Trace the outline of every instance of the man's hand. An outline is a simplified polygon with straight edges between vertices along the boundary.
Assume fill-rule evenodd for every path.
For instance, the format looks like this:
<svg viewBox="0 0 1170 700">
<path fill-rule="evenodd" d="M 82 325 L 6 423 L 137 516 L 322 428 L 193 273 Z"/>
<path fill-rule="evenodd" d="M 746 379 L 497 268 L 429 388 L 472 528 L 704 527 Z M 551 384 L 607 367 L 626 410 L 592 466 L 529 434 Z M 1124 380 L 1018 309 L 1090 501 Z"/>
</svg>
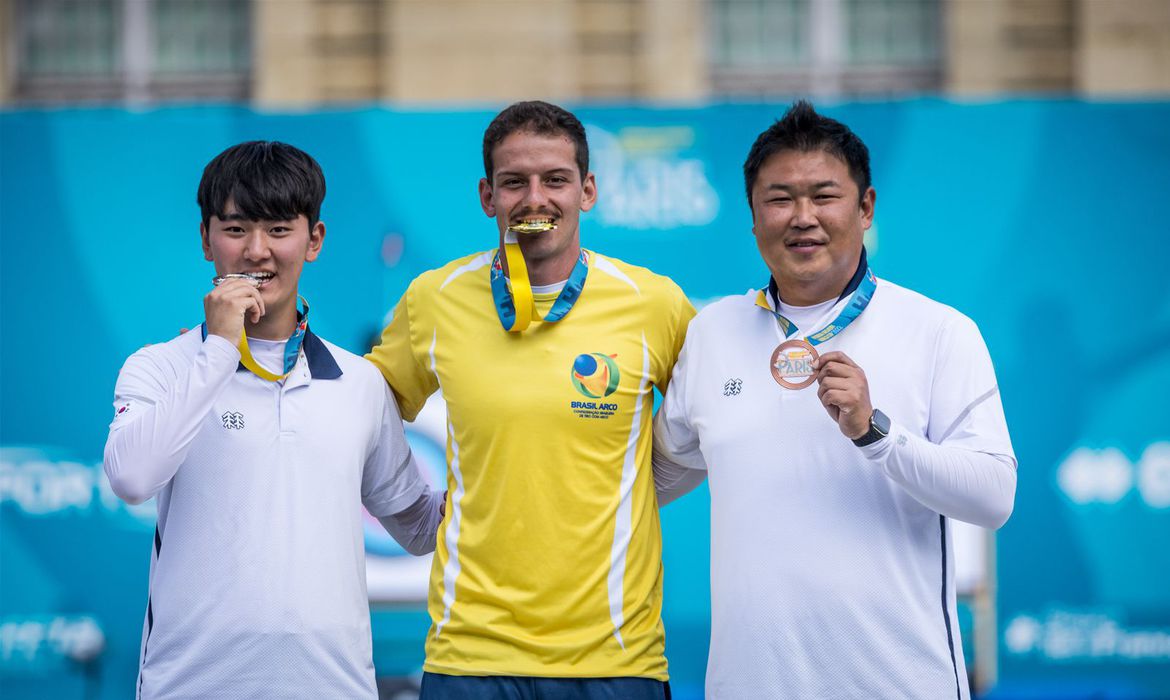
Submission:
<svg viewBox="0 0 1170 700">
<path fill-rule="evenodd" d="M 234 344 L 238 343 L 244 328 L 245 315 L 249 318 L 253 324 L 257 323 L 265 313 L 265 306 L 255 281 L 243 279 L 228 279 L 214 289 L 204 297 L 205 315 L 208 333 L 220 336 Z"/>
<path fill-rule="evenodd" d="M 818 385 L 818 397 L 833 420 L 837 422 L 842 434 L 851 439 L 856 439 L 869 432 L 870 418 L 873 412 L 867 380 L 864 371 L 843 352 L 835 351 L 820 356 L 814 363 Z"/>
</svg>

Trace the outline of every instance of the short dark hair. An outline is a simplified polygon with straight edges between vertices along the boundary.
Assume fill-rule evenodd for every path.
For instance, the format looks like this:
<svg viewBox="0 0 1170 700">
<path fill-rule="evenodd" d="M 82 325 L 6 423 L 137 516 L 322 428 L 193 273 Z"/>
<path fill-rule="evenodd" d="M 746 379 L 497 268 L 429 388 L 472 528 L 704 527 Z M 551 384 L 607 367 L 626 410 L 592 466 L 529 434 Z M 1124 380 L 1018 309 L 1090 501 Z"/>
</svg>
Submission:
<svg viewBox="0 0 1170 700">
<path fill-rule="evenodd" d="M 526 132 L 541 135 L 565 135 L 574 144 L 577 164 L 582 181 L 589 170 L 589 151 L 584 127 L 572 113 L 558 106 L 542 101 L 525 101 L 512 104 L 497 115 L 485 130 L 483 142 L 483 157 L 486 176 L 491 182 L 494 167 L 493 150 L 508 136 L 517 132 Z"/>
<path fill-rule="evenodd" d="M 847 166 L 863 197 L 871 184 L 871 176 L 868 149 L 859 137 L 843 123 L 817 113 L 812 104 L 805 100 L 799 100 L 792 105 L 783 117 L 759 135 L 752 147 L 743 166 L 746 190 L 749 206 L 753 206 L 752 191 L 760 169 L 767 159 L 780 151 L 793 150 L 804 152 L 822 150 L 842 160 Z"/>
<path fill-rule="evenodd" d="M 239 213 L 250 220 L 285 221 L 305 214 L 311 229 L 318 222 L 322 203 L 325 196 L 325 182 L 322 170 L 317 161 L 300 149 L 284 143 L 272 141 L 250 141 L 230 147 L 211 160 L 205 168 L 198 188 L 197 197 L 204 226 L 208 226 L 212 215 L 225 219 L 227 202 L 231 201 Z"/>
</svg>

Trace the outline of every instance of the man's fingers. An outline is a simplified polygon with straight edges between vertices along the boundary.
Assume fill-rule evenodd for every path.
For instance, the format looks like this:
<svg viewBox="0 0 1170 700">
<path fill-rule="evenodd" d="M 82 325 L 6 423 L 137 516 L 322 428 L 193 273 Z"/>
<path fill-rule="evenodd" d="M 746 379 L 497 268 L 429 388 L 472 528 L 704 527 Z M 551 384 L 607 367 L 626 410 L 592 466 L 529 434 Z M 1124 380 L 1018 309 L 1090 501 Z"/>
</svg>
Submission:
<svg viewBox="0 0 1170 700">
<path fill-rule="evenodd" d="M 823 395 L 824 392 L 833 389 L 846 390 L 858 388 L 860 383 L 855 378 L 849 377 L 822 377 L 818 376 L 818 395 Z"/>
<path fill-rule="evenodd" d="M 818 398 L 822 399 L 827 391 L 835 389 L 844 389 L 846 385 L 847 380 L 836 378 L 829 378 L 821 379 L 818 375 L 818 388 L 817 390 Z"/>
<path fill-rule="evenodd" d="M 254 288 L 249 290 L 253 303 L 252 309 L 253 311 L 253 315 L 252 319 L 253 323 L 258 323 L 264 315 L 266 310 L 265 308 L 264 301 L 258 290 Z"/>
<path fill-rule="evenodd" d="M 819 397 L 829 416 L 834 422 L 839 423 L 841 418 L 841 410 L 839 406 L 834 403 L 831 399 L 823 395 Z"/>
<path fill-rule="evenodd" d="M 253 323 L 258 322 L 264 315 L 266 311 L 264 301 L 258 289 L 248 281 L 239 279 L 233 279 L 224 282 L 209 294 L 210 299 L 219 299 L 230 303 L 242 314 L 249 313 L 249 317 Z"/>
<path fill-rule="evenodd" d="M 820 398 L 823 404 L 827 407 L 831 406 L 837 408 L 843 413 L 848 414 L 857 403 L 856 397 L 850 391 L 842 389 L 830 389 L 820 394 Z"/>
<path fill-rule="evenodd" d="M 206 296 L 204 302 L 209 331 L 230 339 L 237 339 L 246 322 L 259 323 L 267 311 L 261 293 L 251 281 L 242 279 L 229 279 L 212 289 Z"/>
<path fill-rule="evenodd" d="M 818 370 L 828 364 L 835 363 L 841 363 L 847 366 L 855 368 L 860 368 L 850 357 L 843 352 L 839 351 L 833 351 L 821 355 L 815 362 L 815 366 Z"/>
<path fill-rule="evenodd" d="M 817 371 L 818 380 L 830 377 L 851 378 L 855 378 L 860 376 L 861 372 L 860 368 L 843 364 L 839 362 L 832 362 L 820 365 Z"/>
</svg>

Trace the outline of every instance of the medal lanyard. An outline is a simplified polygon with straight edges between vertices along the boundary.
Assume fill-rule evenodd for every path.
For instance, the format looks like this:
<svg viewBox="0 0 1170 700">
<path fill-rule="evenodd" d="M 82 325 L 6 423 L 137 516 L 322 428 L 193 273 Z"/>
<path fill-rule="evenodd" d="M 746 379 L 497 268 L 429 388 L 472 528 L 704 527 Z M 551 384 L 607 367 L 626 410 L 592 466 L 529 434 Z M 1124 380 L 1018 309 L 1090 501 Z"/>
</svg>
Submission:
<svg viewBox="0 0 1170 700">
<path fill-rule="evenodd" d="M 254 374 L 266 380 L 274 382 L 282 380 L 288 376 L 296 364 L 307 328 L 307 320 L 310 307 L 304 297 L 297 296 L 303 307 L 303 312 L 298 312 L 298 321 L 292 334 L 286 342 L 283 358 L 283 374 L 278 374 L 271 372 L 260 365 L 254 358 L 249 348 L 246 332 L 242 332 L 237 347 L 241 355 L 241 363 Z"/>
<path fill-rule="evenodd" d="M 862 313 L 871 301 L 876 287 L 876 278 L 867 265 L 862 279 L 838 315 L 826 326 L 815 333 L 807 334 L 804 338 L 812 347 L 830 339 L 842 331 Z M 761 289 L 757 296 L 756 305 L 766 309 L 776 317 L 778 322 L 777 333 L 783 332 L 782 340 L 789 338 L 800 331 L 794 323 L 768 304 L 767 289 Z"/>
<path fill-rule="evenodd" d="M 508 264 L 510 279 L 505 279 L 499 250 L 493 257 L 490 276 L 491 289 L 496 310 L 502 325 L 508 332 L 522 332 L 529 326 L 534 317 L 547 323 L 553 323 L 566 316 L 582 293 L 589 267 L 589 253 L 583 248 L 568 280 L 556 299 L 547 316 L 541 317 L 535 306 L 532 289 L 525 264 L 517 242 L 517 234 L 509 230 L 505 232 L 504 254 Z"/>
<path fill-rule="evenodd" d="M 848 297 L 837 316 L 825 327 L 800 339 L 790 338 L 800 331 L 793 322 L 779 313 L 779 299 L 777 290 L 774 309 L 768 304 L 767 291 L 762 289 L 757 296 L 756 304 L 766 309 L 775 316 L 778 322 L 774 327 L 781 342 L 773 352 L 769 361 L 770 371 L 775 381 L 782 387 L 793 390 L 803 389 L 815 382 L 816 374 L 813 366 L 819 355 L 814 346 L 830 339 L 842 331 L 861 314 L 869 303 L 876 288 L 876 278 L 866 265 L 859 281 L 856 277 L 850 282 L 851 287 L 856 281 L 856 287 Z M 863 259 L 859 265 L 858 273 L 862 272 Z M 840 301 L 832 306 L 838 308 Z"/>
</svg>

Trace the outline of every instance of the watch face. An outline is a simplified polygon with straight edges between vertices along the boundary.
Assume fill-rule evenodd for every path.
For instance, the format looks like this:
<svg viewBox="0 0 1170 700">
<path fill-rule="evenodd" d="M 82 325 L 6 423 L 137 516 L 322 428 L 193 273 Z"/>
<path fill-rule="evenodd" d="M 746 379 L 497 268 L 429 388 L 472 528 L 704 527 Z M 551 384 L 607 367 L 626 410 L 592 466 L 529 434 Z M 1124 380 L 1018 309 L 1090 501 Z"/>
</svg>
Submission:
<svg viewBox="0 0 1170 700">
<path fill-rule="evenodd" d="M 890 425 L 890 421 L 888 417 L 879 410 L 875 409 L 871 415 L 869 423 L 870 427 L 867 433 L 853 440 L 854 444 L 858 446 L 865 446 L 876 442 L 888 436 Z"/>
</svg>

